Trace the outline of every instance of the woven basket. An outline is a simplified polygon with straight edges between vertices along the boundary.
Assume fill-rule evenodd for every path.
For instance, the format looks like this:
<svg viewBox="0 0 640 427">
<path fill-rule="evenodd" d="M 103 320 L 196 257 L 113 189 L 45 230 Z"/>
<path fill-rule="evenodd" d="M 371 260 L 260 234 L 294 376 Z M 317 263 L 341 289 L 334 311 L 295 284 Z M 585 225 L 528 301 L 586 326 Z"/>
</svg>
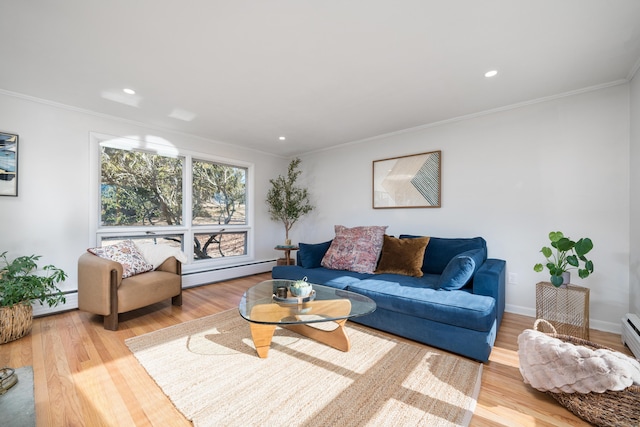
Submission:
<svg viewBox="0 0 640 427">
<path fill-rule="evenodd" d="M 614 426 L 640 426 L 640 386 L 630 386 L 624 390 L 618 391 L 607 391 L 603 393 L 558 393 L 546 392 L 571 412 L 584 420 L 597 426 L 607 427 Z M 566 335 L 557 334 L 555 328 L 548 322 L 542 319 L 537 319 L 534 324 L 534 329 L 539 330 L 543 328 L 552 330 L 544 333 L 550 336 L 572 344 L 594 349 L 607 349 L 611 351 L 616 350 L 579 338 Z"/>
<path fill-rule="evenodd" d="M 28 303 L 20 303 L 12 306 L 4 307 L 0 307 L 0 344 L 2 344 L 21 338 L 31 331 L 33 320 L 32 306 Z"/>
</svg>

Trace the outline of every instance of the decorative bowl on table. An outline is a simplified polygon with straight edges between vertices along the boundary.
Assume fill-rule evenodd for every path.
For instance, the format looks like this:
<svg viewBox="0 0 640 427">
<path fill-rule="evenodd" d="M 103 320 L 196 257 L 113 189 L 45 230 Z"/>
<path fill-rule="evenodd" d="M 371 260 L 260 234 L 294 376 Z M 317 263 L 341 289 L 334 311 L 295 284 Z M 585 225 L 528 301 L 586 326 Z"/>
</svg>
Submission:
<svg viewBox="0 0 640 427">
<path fill-rule="evenodd" d="M 295 297 L 306 298 L 311 294 L 312 290 L 312 285 L 307 282 L 306 277 L 302 280 L 299 280 L 294 282 L 289 286 L 289 290 L 291 294 Z"/>
</svg>

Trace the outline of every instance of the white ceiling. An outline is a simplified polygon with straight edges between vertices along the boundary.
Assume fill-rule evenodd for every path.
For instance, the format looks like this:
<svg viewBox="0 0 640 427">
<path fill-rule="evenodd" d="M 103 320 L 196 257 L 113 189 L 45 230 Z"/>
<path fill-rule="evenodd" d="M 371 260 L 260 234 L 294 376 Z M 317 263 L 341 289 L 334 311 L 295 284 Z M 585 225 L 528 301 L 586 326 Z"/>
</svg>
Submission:
<svg viewBox="0 0 640 427">
<path fill-rule="evenodd" d="M 637 68 L 640 57 L 640 0 L 333 0 L 185 0 L 2 0 L 0 7 L 0 89 L 165 128 L 285 156 L 289 156 L 567 92 L 628 80 Z M 483 73 L 497 68 L 499 75 L 488 80 Z M 138 91 L 133 97 L 121 92 L 125 87 Z M 0 127 L 11 128 L 10 124 L 0 120 Z"/>
</svg>

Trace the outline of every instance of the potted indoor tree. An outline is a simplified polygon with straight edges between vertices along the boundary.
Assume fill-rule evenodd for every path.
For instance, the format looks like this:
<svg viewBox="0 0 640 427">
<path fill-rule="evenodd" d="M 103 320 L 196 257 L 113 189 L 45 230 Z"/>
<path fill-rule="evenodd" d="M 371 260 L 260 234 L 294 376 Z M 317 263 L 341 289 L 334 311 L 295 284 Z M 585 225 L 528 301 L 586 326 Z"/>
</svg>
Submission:
<svg viewBox="0 0 640 427">
<path fill-rule="evenodd" d="M 549 270 L 551 283 L 557 287 L 568 284 L 570 280 L 569 269 L 577 269 L 579 277 L 584 279 L 590 275 L 594 270 L 593 262 L 587 259 L 585 255 L 590 252 L 593 247 L 592 239 L 586 238 L 582 238 L 576 242 L 564 236 L 562 232 L 558 231 L 548 233 L 551 247 L 545 246 L 540 250 L 546 259 L 546 264 L 539 263 L 534 266 L 534 271 L 538 272 L 542 272 L 545 266 Z"/>
<path fill-rule="evenodd" d="M 61 290 L 57 288 L 56 284 L 65 280 L 67 276 L 64 271 L 52 265 L 44 266 L 39 274 L 37 263 L 40 257 L 35 255 L 18 257 L 9 262 L 7 258 L 7 251 L 0 254 L 0 258 L 4 265 L 0 267 L 0 344 L 20 338 L 30 332 L 33 318 L 32 301 L 38 301 L 51 307 L 66 301 L 64 295 Z"/>
<path fill-rule="evenodd" d="M 301 161 L 299 158 L 294 158 L 289 164 L 286 177 L 280 175 L 275 179 L 270 179 L 271 187 L 267 194 L 266 201 L 269 213 L 272 220 L 282 222 L 285 228 L 285 245 L 291 245 L 291 241 L 289 238 L 289 232 L 293 225 L 304 215 L 308 213 L 314 208 L 310 203 L 307 188 L 296 187 L 296 182 L 301 172 L 298 168 Z"/>
</svg>

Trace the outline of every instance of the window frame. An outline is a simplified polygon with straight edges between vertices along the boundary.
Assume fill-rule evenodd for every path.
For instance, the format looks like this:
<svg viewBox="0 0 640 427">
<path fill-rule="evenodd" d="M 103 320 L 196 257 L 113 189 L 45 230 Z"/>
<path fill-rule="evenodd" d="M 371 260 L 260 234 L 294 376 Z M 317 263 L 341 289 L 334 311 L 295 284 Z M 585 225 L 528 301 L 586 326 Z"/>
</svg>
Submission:
<svg viewBox="0 0 640 427">
<path fill-rule="evenodd" d="M 254 173 L 255 167 L 253 163 L 182 149 L 164 139 L 147 136 L 143 139 L 131 136 L 123 137 L 99 133 L 90 132 L 90 178 L 89 182 L 91 203 L 89 223 L 90 228 L 89 239 L 89 247 L 100 247 L 104 238 L 148 237 L 152 234 L 162 235 L 167 234 L 182 235 L 183 251 L 189 260 L 183 266 L 184 273 L 212 270 L 220 267 L 254 261 Z M 104 226 L 100 225 L 101 211 L 101 166 L 100 145 L 108 141 L 110 147 L 134 150 L 175 157 L 180 156 L 184 158 L 182 177 L 183 186 L 182 203 L 182 224 L 170 226 Z M 192 225 L 192 171 L 194 159 L 246 169 L 245 184 L 245 224 L 224 224 Z M 221 231 L 223 228 L 225 232 L 246 232 L 246 255 L 195 260 L 193 247 L 194 235 L 199 233 Z"/>
</svg>

